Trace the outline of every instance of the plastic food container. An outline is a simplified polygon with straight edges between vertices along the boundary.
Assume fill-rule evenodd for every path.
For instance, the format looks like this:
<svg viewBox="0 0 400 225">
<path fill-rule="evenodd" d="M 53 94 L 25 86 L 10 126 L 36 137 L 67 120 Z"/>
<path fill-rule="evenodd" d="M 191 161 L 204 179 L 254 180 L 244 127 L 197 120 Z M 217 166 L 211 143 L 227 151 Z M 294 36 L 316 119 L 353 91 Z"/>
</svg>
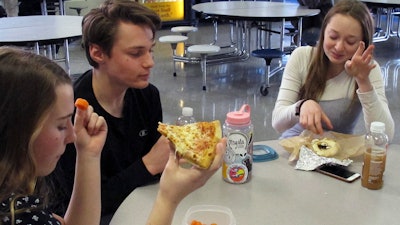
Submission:
<svg viewBox="0 0 400 225">
<path fill-rule="evenodd" d="M 185 215 L 182 225 L 190 225 L 193 220 L 195 220 L 199 221 L 203 224 L 210 225 L 211 223 L 215 223 L 218 225 L 236 225 L 236 221 L 231 210 L 228 208 L 223 206 L 213 205 L 197 205 L 189 208 Z"/>
</svg>

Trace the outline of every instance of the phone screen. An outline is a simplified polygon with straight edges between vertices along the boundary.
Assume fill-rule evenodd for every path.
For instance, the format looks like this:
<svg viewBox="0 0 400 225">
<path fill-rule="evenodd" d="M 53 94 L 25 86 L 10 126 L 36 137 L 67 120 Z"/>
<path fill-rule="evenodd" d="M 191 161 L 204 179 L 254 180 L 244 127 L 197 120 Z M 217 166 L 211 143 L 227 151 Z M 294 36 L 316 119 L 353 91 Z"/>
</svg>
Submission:
<svg viewBox="0 0 400 225">
<path fill-rule="evenodd" d="M 342 166 L 336 165 L 323 165 L 317 169 L 317 171 L 334 177 L 345 181 L 350 182 L 355 180 L 361 176 L 359 175 L 361 174 L 350 171 L 346 168 Z"/>
</svg>

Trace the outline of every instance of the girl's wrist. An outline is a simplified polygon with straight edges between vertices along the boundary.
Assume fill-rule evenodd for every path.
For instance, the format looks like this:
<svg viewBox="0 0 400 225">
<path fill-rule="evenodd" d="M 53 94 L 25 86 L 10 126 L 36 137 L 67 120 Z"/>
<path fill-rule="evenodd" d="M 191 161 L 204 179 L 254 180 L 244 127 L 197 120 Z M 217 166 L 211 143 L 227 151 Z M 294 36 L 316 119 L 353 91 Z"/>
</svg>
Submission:
<svg viewBox="0 0 400 225">
<path fill-rule="evenodd" d="M 301 106 L 309 99 L 305 99 L 298 101 L 296 104 L 295 116 L 300 116 L 300 114 Z"/>
<path fill-rule="evenodd" d="M 373 90 L 373 87 L 368 78 L 367 80 L 359 81 L 361 80 L 356 80 L 358 85 L 358 89 L 360 93 L 368 92 Z"/>
</svg>

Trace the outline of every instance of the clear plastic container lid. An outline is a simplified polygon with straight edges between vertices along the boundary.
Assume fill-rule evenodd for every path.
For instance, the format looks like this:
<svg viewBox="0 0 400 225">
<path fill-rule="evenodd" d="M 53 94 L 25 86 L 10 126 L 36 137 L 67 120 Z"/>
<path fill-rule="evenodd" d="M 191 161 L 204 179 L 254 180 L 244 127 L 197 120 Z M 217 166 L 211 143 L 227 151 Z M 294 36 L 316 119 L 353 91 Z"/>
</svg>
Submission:
<svg viewBox="0 0 400 225">
<path fill-rule="evenodd" d="M 249 105 L 245 104 L 244 104 L 239 111 L 236 111 L 227 113 L 226 122 L 230 124 L 234 124 L 241 125 L 250 123 L 250 117 L 251 109 Z"/>
<path fill-rule="evenodd" d="M 370 127 L 370 131 L 376 133 L 384 133 L 385 131 L 385 124 L 381 122 L 375 121 L 371 123 Z"/>
<path fill-rule="evenodd" d="M 215 223 L 219 225 L 236 225 L 236 221 L 231 210 L 228 207 L 216 205 L 197 205 L 189 208 L 182 222 L 182 225 L 190 225 L 193 220 L 197 220 L 203 224 L 207 224 L 208 225 L 212 223 Z"/>
<path fill-rule="evenodd" d="M 185 116 L 193 116 L 193 108 L 189 107 L 183 107 L 182 110 L 182 115 Z"/>
</svg>

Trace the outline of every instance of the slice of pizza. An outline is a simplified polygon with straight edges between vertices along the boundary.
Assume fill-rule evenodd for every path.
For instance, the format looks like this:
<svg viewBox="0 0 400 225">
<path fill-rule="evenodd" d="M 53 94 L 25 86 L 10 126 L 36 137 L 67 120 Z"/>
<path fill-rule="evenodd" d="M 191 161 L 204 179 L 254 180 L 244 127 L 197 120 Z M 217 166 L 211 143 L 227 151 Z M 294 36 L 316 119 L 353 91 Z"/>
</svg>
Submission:
<svg viewBox="0 0 400 225">
<path fill-rule="evenodd" d="M 206 169 L 210 166 L 215 156 L 215 151 L 216 145 L 222 137 L 222 132 L 220 122 L 217 120 L 209 122 L 198 122 L 185 125 L 182 126 L 165 124 L 160 122 L 157 129 L 161 134 L 165 136 L 175 145 L 175 149 L 178 156 L 183 158 L 187 160 L 191 163 L 201 168 Z"/>
</svg>

